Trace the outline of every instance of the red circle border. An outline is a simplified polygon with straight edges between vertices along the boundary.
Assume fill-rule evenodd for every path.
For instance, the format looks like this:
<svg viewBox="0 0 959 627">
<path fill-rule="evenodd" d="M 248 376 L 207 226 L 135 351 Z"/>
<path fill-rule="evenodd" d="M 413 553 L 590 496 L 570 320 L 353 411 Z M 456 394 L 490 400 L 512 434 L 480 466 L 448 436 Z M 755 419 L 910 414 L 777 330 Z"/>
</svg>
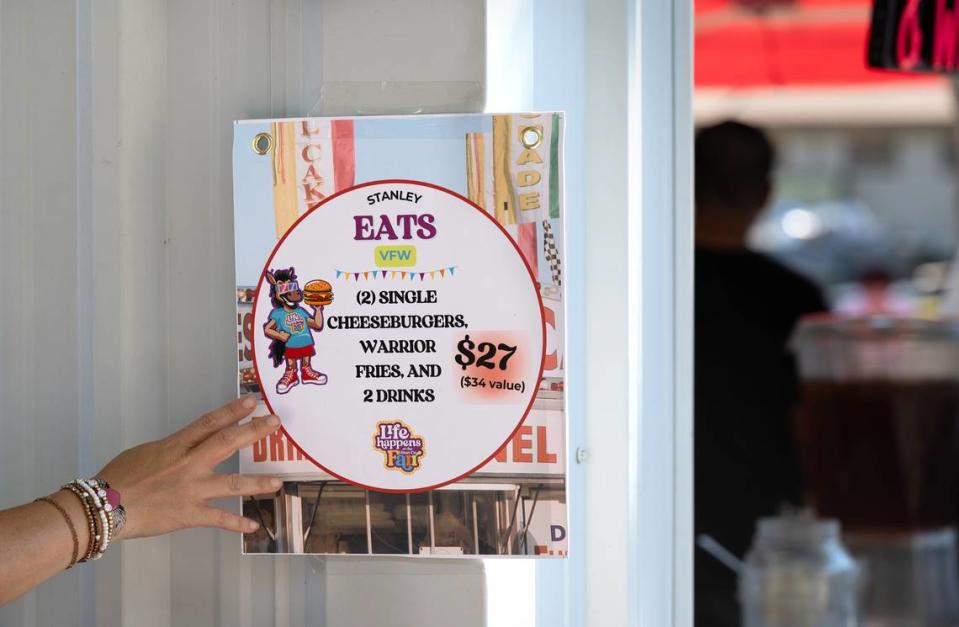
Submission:
<svg viewBox="0 0 959 627">
<path fill-rule="evenodd" d="M 459 481 L 471 475 L 492 461 L 498 452 L 509 443 L 523 425 L 536 400 L 544 372 L 547 338 L 544 305 L 538 282 L 528 262 L 513 238 L 497 220 L 484 209 L 459 193 L 436 184 L 409 179 L 383 179 L 360 183 L 338 191 L 322 200 L 314 207 L 299 217 L 286 231 L 274 247 L 259 275 L 252 304 L 251 327 L 255 333 L 257 305 L 264 276 L 277 252 L 288 236 L 303 220 L 332 200 L 342 195 L 355 190 L 376 185 L 393 184 L 407 184 L 424 186 L 446 193 L 470 205 L 496 226 L 507 239 L 516 251 L 523 263 L 531 280 L 539 304 L 542 335 L 542 348 L 540 358 L 540 365 L 535 388 L 528 404 L 516 426 L 505 440 L 482 462 L 466 472 L 452 479 L 429 486 L 411 489 L 381 488 L 366 485 L 350 479 L 332 471 L 318 462 L 297 443 L 284 426 L 280 427 L 285 435 L 308 460 L 323 471 L 339 480 L 359 488 L 371 491 L 385 493 L 404 493 L 409 494 L 431 491 Z M 275 414 L 266 393 L 259 372 L 256 355 L 256 342 L 251 342 L 253 367 L 262 398 L 271 414 Z"/>
</svg>

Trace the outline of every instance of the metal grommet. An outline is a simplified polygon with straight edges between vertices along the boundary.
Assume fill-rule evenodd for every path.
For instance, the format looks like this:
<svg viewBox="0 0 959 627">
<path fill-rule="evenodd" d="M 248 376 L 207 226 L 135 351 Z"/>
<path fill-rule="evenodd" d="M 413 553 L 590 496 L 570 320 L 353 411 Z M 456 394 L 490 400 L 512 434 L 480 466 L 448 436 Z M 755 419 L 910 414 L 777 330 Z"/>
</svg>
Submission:
<svg viewBox="0 0 959 627">
<path fill-rule="evenodd" d="M 271 134 L 264 132 L 254 135 L 252 142 L 252 147 L 254 152 L 259 155 L 266 155 L 273 149 L 273 139 Z"/>
<path fill-rule="evenodd" d="M 543 133 L 540 127 L 530 126 L 520 128 L 520 142 L 528 149 L 534 149 L 539 146 L 543 138 Z"/>
</svg>

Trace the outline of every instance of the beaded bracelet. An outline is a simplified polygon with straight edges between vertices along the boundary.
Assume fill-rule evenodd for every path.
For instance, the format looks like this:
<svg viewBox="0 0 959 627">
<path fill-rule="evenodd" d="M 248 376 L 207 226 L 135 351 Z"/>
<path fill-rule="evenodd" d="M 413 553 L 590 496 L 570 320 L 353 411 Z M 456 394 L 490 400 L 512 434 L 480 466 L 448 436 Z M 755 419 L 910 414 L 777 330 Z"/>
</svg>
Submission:
<svg viewBox="0 0 959 627">
<path fill-rule="evenodd" d="M 37 502 L 44 502 L 49 504 L 55 508 L 61 515 L 67 523 L 72 538 L 73 548 L 72 557 L 70 562 L 66 569 L 72 568 L 78 562 L 79 548 L 79 544 L 78 535 L 75 527 L 69 515 L 63 507 L 51 498 L 45 496 L 34 500 Z"/>
<path fill-rule="evenodd" d="M 109 523 L 104 506 L 104 501 L 101 500 L 97 490 L 92 487 L 88 481 L 81 479 L 77 479 L 74 483 L 80 486 L 88 495 L 96 509 L 96 513 L 99 519 L 99 523 L 100 533 L 97 538 L 99 542 L 96 555 L 91 558 L 95 560 L 101 558 L 110 543 L 110 532 Z"/>
<path fill-rule="evenodd" d="M 119 492 L 111 488 L 109 484 L 103 480 L 94 478 L 86 481 L 97 491 L 98 496 L 103 500 L 103 507 L 107 515 L 111 537 L 115 537 L 126 523 L 126 509 L 122 506 Z"/>
<path fill-rule="evenodd" d="M 120 503 L 120 494 L 111 488 L 108 483 L 99 479 L 77 479 L 63 487 L 78 497 L 84 507 L 90 538 L 87 550 L 81 562 L 98 559 L 103 555 L 112 540 L 126 522 L 126 511 Z"/>
<path fill-rule="evenodd" d="M 101 537 L 98 528 L 97 522 L 98 518 L 94 512 L 92 506 L 88 501 L 88 497 L 86 492 L 74 483 L 65 484 L 64 488 L 73 493 L 80 501 L 84 509 L 89 533 L 89 540 L 87 548 L 83 558 L 79 560 L 82 563 L 90 560 L 98 551 Z"/>
</svg>

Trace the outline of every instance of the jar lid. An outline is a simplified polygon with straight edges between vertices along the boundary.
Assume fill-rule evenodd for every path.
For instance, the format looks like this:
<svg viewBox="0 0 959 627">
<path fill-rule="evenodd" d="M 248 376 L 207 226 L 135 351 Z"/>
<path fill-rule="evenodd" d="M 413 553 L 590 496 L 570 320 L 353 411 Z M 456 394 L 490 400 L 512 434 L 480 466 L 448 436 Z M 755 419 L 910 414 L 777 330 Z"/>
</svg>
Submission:
<svg viewBox="0 0 959 627">
<path fill-rule="evenodd" d="M 838 539 L 841 527 L 836 519 L 816 519 L 810 510 L 804 510 L 797 513 L 787 513 L 777 517 L 768 517 L 759 519 L 757 523 L 757 540 L 761 542 L 784 543 L 818 544 L 826 541 Z"/>
</svg>

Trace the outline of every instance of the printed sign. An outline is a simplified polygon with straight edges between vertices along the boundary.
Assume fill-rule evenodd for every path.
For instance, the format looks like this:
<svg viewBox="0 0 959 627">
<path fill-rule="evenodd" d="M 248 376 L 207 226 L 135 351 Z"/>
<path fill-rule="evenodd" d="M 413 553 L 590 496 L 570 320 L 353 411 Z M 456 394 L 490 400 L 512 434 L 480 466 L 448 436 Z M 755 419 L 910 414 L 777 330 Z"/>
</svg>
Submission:
<svg viewBox="0 0 959 627">
<path fill-rule="evenodd" d="M 299 219 L 280 240 L 264 267 L 253 306 L 254 366 L 268 406 L 284 418 L 284 429 L 305 455 L 333 475 L 360 486 L 383 491 L 420 491 L 452 482 L 485 464 L 510 438 L 530 410 L 542 375 L 546 329 L 541 297 L 532 273 L 515 243 L 491 216 L 454 192 L 420 181 L 369 182 L 330 196 Z"/>
<path fill-rule="evenodd" d="M 946 0 L 874 0 L 868 48 L 868 64 L 873 67 L 916 72 L 956 73 L 959 63 L 959 6 Z"/>
<path fill-rule="evenodd" d="M 438 555 L 563 557 L 567 554 L 564 265 L 563 114 L 558 112 L 241 120 L 235 124 L 233 144 L 238 391 L 260 398 L 254 415 L 278 412 L 286 428 L 240 451 L 240 472 L 282 476 L 282 492 L 243 499 L 243 513 L 261 522 L 258 532 L 243 535 L 246 553 L 384 554 L 433 559 Z"/>
</svg>

